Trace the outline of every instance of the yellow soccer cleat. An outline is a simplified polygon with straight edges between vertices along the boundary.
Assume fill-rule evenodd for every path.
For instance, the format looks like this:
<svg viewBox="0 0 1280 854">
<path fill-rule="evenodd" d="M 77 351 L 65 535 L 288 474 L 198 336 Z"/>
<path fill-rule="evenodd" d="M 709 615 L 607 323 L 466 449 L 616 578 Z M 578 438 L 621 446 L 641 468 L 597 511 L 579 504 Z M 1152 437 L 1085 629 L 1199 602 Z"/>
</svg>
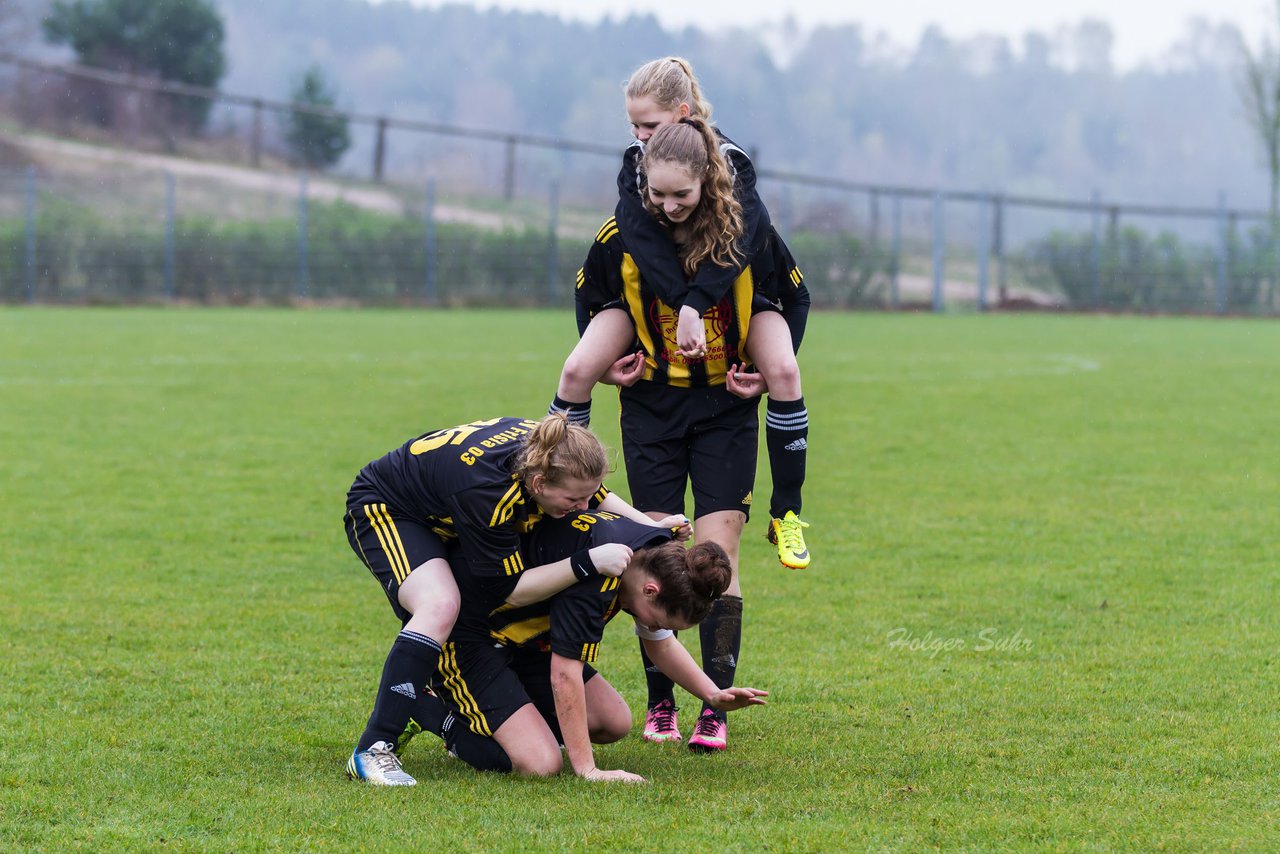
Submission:
<svg viewBox="0 0 1280 854">
<path fill-rule="evenodd" d="M 805 542 L 803 530 L 810 525 L 804 522 L 792 511 L 787 511 L 782 519 L 772 518 L 767 535 L 768 540 L 777 546 L 779 559 L 783 565 L 793 569 L 806 569 L 810 563 L 810 555 Z"/>
</svg>

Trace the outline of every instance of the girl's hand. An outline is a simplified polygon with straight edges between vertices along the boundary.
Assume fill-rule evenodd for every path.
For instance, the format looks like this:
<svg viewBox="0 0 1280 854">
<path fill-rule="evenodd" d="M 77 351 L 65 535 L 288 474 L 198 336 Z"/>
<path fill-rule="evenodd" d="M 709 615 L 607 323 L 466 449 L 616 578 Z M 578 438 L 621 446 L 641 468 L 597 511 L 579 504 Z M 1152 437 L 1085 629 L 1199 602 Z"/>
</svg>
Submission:
<svg viewBox="0 0 1280 854">
<path fill-rule="evenodd" d="M 692 525 L 686 516 L 682 514 L 675 514 L 658 520 L 654 523 L 657 527 L 669 529 L 675 529 L 675 540 L 682 542 L 691 538 L 693 533 Z"/>
<path fill-rule="evenodd" d="M 633 553 L 632 549 L 626 545 L 615 543 L 608 543 L 590 549 L 589 554 L 598 574 L 602 576 L 617 577 L 621 575 L 631 560 Z"/>
<path fill-rule="evenodd" d="M 613 363 L 600 380 L 604 383 L 619 386 L 629 387 L 639 380 L 644 371 L 645 361 L 642 352 L 638 351 L 622 357 Z"/>
<path fill-rule="evenodd" d="M 677 330 L 677 353 L 687 359 L 701 359 L 706 357 L 706 348 L 705 327 L 701 317 L 696 310 L 688 306 L 684 306 L 680 309 Z"/>
<path fill-rule="evenodd" d="M 603 770 L 595 768 L 581 775 L 583 779 L 593 782 L 612 782 L 643 783 L 648 782 L 644 777 L 621 770 Z"/>
<path fill-rule="evenodd" d="M 746 373 L 740 364 L 735 364 L 729 367 L 726 376 L 726 388 L 733 394 L 744 399 L 758 396 L 768 391 L 766 381 L 761 373 Z"/>
<path fill-rule="evenodd" d="M 710 705 L 720 711 L 731 711 L 744 708 L 753 705 L 765 705 L 766 701 L 763 698 L 768 696 L 768 692 L 747 687 L 731 687 L 719 691 L 707 700 Z"/>
</svg>

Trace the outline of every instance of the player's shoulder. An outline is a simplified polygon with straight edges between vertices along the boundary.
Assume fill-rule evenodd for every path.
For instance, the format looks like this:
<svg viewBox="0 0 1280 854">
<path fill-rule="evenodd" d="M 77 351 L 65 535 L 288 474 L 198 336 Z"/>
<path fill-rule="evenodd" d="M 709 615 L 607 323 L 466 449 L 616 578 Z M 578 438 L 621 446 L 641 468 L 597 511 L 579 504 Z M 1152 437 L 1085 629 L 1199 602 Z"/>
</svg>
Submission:
<svg viewBox="0 0 1280 854">
<path fill-rule="evenodd" d="M 595 239 L 595 245 L 603 247 L 610 247 L 611 242 L 614 246 L 621 245 L 620 231 L 616 216 L 610 216 L 602 225 L 597 232 Z"/>
</svg>

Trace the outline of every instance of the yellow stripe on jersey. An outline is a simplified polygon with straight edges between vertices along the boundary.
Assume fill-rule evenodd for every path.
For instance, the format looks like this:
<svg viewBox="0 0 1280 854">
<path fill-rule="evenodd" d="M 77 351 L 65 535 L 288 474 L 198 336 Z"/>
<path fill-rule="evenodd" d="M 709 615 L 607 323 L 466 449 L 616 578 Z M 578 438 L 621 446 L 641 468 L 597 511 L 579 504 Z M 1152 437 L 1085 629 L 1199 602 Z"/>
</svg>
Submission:
<svg viewBox="0 0 1280 854">
<path fill-rule="evenodd" d="M 439 670 L 444 679 L 445 690 L 449 693 L 462 714 L 468 720 L 471 731 L 481 736 L 492 737 L 492 732 L 483 713 L 462 676 L 457 660 L 456 644 L 447 641 L 443 646 L 439 666 Z"/>
<path fill-rule="evenodd" d="M 366 515 L 387 557 L 397 583 L 403 583 L 412 568 L 404 551 L 402 543 L 384 504 L 364 505 Z"/>
<path fill-rule="evenodd" d="M 606 577 L 603 582 L 600 590 L 603 594 L 611 591 L 617 589 L 619 582 L 618 578 L 614 577 Z"/>
<path fill-rule="evenodd" d="M 602 226 L 599 230 L 596 236 L 596 242 L 603 244 L 608 242 L 608 240 L 619 233 L 615 217 L 610 217 Z"/>
<path fill-rule="evenodd" d="M 799 286 L 803 280 L 803 276 L 797 267 L 793 267 L 790 272 L 790 278 L 794 285 Z"/>
<path fill-rule="evenodd" d="M 630 253 L 624 253 L 621 271 L 624 284 L 624 298 L 645 354 L 646 364 L 642 377 L 651 380 L 654 374 L 655 362 L 652 354 L 659 352 L 655 346 L 648 326 L 646 308 L 640 292 L 640 276 L 638 267 Z"/>
<path fill-rule="evenodd" d="M 518 551 L 503 560 L 502 563 L 506 576 L 510 576 L 518 574 L 525 568 L 523 562 L 521 553 Z"/>
<path fill-rule="evenodd" d="M 514 514 L 515 507 L 521 500 L 520 492 L 521 486 L 517 479 L 499 501 L 490 520 L 489 527 L 495 527 L 510 520 Z"/>
<path fill-rule="evenodd" d="M 602 485 L 593 496 L 598 502 L 602 502 L 607 499 L 610 492 L 607 487 Z"/>
<path fill-rule="evenodd" d="M 585 272 L 584 268 L 580 268 L 577 272 L 576 279 L 576 289 L 580 289 L 584 285 L 585 281 Z"/>
<path fill-rule="evenodd" d="M 550 626 L 550 616 L 544 614 L 509 623 L 500 629 L 490 631 L 491 636 L 498 640 L 517 645 L 521 645 L 538 636 L 549 632 Z"/>
<path fill-rule="evenodd" d="M 735 307 L 736 321 L 738 325 L 738 357 L 740 361 L 746 359 L 745 351 L 752 311 L 752 305 L 755 288 L 752 270 L 748 265 L 733 283 L 732 290 Z"/>
</svg>

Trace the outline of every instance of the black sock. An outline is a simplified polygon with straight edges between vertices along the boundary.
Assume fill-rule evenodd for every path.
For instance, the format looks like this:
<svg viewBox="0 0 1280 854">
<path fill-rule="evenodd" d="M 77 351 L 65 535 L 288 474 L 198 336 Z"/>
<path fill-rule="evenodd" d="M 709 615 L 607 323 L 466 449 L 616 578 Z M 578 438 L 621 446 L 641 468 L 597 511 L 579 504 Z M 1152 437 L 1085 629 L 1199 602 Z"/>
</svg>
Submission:
<svg viewBox="0 0 1280 854">
<path fill-rule="evenodd" d="M 581 403 L 565 401 L 556 394 L 548 410 L 548 414 L 554 414 L 561 413 L 566 415 L 570 423 L 585 427 L 589 427 L 590 421 L 591 400 Z"/>
<path fill-rule="evenodd" d="M 740 596 L 724 595 L 713 603 L 710 613 L 699 626 L 703 667 L 704 672 L 720 688 L 732 687 L 736 673 L 737 661 L 741 650 L 743 600 Z M 704 710 L 710 708 L 704 703 Z M 723 718 L 724 713 L 716 713 Z"/>
<path fill-rule="evenodd" d="M 808 419 L 803 397 L 793 401 L 779 401 L 769 397 L 766 408 L 766 441 L 773 483 L 770 514 L 774 518 L 782 518 L 787 511 L 800 512 L 802 488 L 805 480 L 807 447 Z"/>
<path fill-rule="evenodd" d="M 397 739 L 396 752 L 401 753 L 412 739 L 420 732 L 429 732 L 442 738 L 442 728 L 448 709 L 436 694 L 421 691 L 413 706 L 413 710 L 404 730 Z"/>
<path fill-rule="evenodd" d="M 674 704 L 674 683 L 654 664 L 645 651 L 643 643 L 641 641 L 640 648 L 648 690 L 648 707 L 652 707 L 663 700 L 671 700 Z"/>
<path fill-rule="evenodd" d="M 498 742 L 492 738 L 478 735 L 472 732 L 463 720 L 449 713 L 442 725 L 445 744 L 453 755 L 480 771 L 493 771 L 501 773 L 508 773 L 513 769 L 510 759 Z"/>
<path fill-rule="evenodd" d="M 386 660 L 374 706 L 367 725 L 357 745 L 358 750 L 366 750 L 376 742 L 382 741 L 395 745 L 406 732 L 420 696 L 425 694 L 431 678 L 438 664 L 441 647 L 436 640 L 409 630 L 402 630 L 395 640 Z"/>
</svg>

